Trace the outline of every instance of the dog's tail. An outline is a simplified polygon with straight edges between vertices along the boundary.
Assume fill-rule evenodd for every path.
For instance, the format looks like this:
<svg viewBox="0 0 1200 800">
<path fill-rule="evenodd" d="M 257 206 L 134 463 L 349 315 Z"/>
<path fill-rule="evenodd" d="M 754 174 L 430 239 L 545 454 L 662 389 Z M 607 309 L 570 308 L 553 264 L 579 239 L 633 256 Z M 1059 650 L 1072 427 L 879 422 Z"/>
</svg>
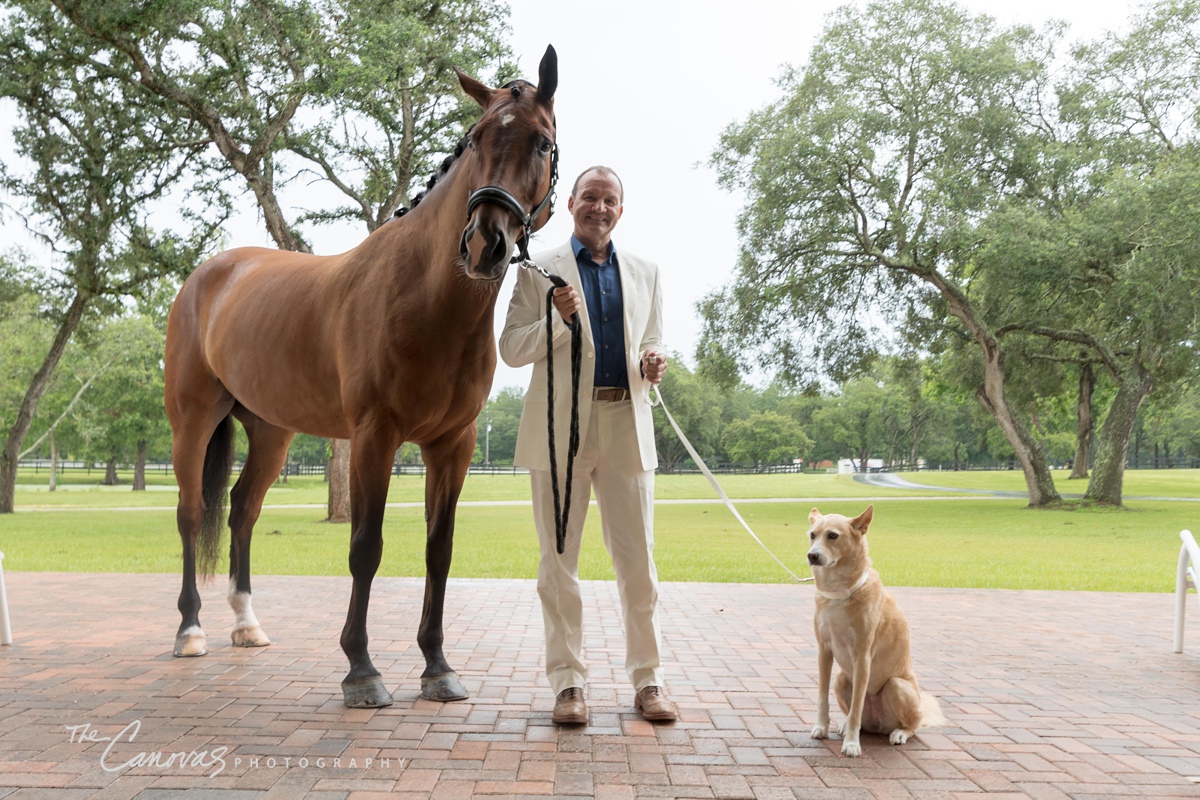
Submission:
<svg viewBox="0 0 1200 800">
<path fill-rule="evenodd" d="M 921 728 L 937 727 L 947 725 L 948 721 L 942 712 L 938 700 L 933 696 L 921 690 L 920 697 Z"/>
</svg>

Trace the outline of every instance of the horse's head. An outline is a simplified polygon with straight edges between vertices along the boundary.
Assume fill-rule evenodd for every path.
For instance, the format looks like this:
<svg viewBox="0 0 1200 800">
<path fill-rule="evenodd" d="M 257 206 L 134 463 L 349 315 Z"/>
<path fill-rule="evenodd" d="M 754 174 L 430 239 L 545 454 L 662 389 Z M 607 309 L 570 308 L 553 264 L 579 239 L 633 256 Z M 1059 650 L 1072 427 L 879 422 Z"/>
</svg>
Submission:
<svg viewBox="0 0 1200 800">
<path fill-rule="evenodd" d="M 502 278 L 517 246 L 521 247 L 521 257 L 527 257 L 528 237 L 548 221 L 553 211 L 554 184 L 557 177 L 557 152 L 553 100 L 557 84 L 557 56 L 552 46 L 548 47 L 539 67 L 539 84 L 535 87 L 520 79 L 496 90 L 459 71 L 458 76 L 463 90 L 483 107 L 484 113 L 468 137 L 468 145 L 473 151 L 467 224 L 462 233 L 461 250 L 469 277 L 493 282 Z"/>
</svg>

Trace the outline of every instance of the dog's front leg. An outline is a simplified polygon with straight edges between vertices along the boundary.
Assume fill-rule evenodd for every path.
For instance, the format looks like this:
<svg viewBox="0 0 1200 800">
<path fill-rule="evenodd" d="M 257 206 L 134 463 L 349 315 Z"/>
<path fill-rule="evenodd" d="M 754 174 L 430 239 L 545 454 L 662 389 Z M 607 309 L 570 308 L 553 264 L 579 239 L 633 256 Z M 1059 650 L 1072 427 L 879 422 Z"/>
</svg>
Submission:
<svg viewBox="0 0 1200 800">
<path fill-rule="evenodd" d="M 854 660 L 851 688 L 851 700 L 849 712 L 842 731 L 843 737 L 842 754 L 851 757 L 861 756 L 860 733 L 862 716 L 868 684 L 870 679 L 870 669 L 871 665 L 870 648 L 863 646 Z"/>
<path fill-rule="evenodd" d="M 818 634 L 818 678 L 819 686 L 817 720 L 810 736 L 815 739 L 824 739 L 828 737 L 829 723 L 829 695 L 834 654 L 832 650 Z"/>
</svg>

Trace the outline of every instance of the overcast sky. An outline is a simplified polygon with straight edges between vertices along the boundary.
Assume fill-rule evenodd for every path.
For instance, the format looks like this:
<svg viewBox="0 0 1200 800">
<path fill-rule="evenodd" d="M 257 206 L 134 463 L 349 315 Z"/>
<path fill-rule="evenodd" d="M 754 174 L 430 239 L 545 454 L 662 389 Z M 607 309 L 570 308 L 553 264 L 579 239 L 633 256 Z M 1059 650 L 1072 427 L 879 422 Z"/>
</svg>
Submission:
<svg viewBox="0 0 1200 800">
<path fill-rule="evenodd" d="M 536 82 L 538 64 L 547 44 L 554 44 L 560 61 L 556 108 L 561 155 L 558 212 L 530 246 L 534 252 L 564 243 L 572 229 L 565 198 L 577 173 L 592 164 L 605 163 L 620 173 L 626 190 L 625 212 L 613 235 L 615 244 L 660 264 L 664 294 L 665 342 L 692 366 L 700 331 L 695 302 L 725 283 L 736 261 L 739 198 L 719 189 L 707 162 L 724 128 L 779 97 L 776 81 L 785 64 L 803 65 L 828 13 L 843 4 L 837 0 L 738 0 L 732 3 L 615 0 L 587 7 L 555 0 L 511 0 L 511 44 L 524 77 Z M 1033 0 L 967 0 L 963 4 L 975 13 L 987 13 L 1004 23 L 1040 24 L 1052 18 L 1067 21 L 1071 40 L 1099 38 L 1105 31 L 1123 29 L 1138 5 L 1120 0 L 1049 2 Z M 316 253 L 338 253 L 355 246 L 363 237 L 361 221 L 309 230 Z M 229 246 L 272 245 L 249 197 L 246 212 L 229 223 Z M 493 383 L 493 394 L 507 386 L 527 386 L 529 369 L 509 369 L 501 361 Z M 501 290 L 496 323 L 499 334 L 514 281 L 511 272 Z M 11 135 L 0 125 L 0 149 L 11 151 Z M 14 218 L 6 215 L 5 224 L 20 226 Z"/>
<path fill-rule="evenodd" d="M 659 263 L 664 293 L 665 341 L 691 364 L 701 329 L 694 303 L 725 282 L 736 260 L 739 199 L 719 189 L 707 161 L 723 129 L 780 96 L 775 82 L 785 64 L 803 65 L 828 13 L 843 4 L 834 0 L 740 0 L 730 3 L 619 0 L 584 6 L 553 0 L 511 0 L 512 44 L 525 76 L 536 82 L 538 62 L 548 43 L 555 45 L 559 60 L 559 83 L 556 98 L 559 143 L 562 149 L 559 212 L 537 236 L 533 250 L 559 245 L 572 231 L 564 199 L 577 172 L 597 162 L 611 165 L 622 177 L 626 191 L 625 212 L 614 233 L 614 243 Z M 1053 17 L 1070 23 L 1070 39 L 1093 39 L 1108 30 L 1121 29 L 1139 6 L 1120 0 L 1040 2 L 1033 0 L 971 0 L 963 5 L 1004 22 L 1040 24 Z M 492 393 L 511 385 L 527 386 L 528 372 L 499 365 Z M 499 332 L 513 280 L 510 274 L 501 293 L 496 325 Z"/>
</svg>

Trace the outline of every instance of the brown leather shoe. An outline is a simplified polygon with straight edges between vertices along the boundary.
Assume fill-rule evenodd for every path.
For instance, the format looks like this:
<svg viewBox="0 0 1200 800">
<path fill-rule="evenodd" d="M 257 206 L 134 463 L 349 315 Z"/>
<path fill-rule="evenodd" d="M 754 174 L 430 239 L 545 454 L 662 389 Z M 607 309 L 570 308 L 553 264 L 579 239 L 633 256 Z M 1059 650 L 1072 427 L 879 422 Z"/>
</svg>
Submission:
<svg viewBox="0 0 1200 800">
<path fill-rule="evenodd" d="M 559 693 L 556 700 L 552 718 L 554 723 L 560 725 L 576 725 L 587 724 L 588 720 L 587 708 L 582 689 L 578 687 L 570 687 Z"/>
<path fill-rule="evenodd" d="M 677 719 L 677 712 L 673 703 L 668 700 L 662 687 L 651 685 L 645 687 L 635 695 L 635 708 L 640 712 L 644 719 L 651 721 L 673 721 Z"/>
</svg>

